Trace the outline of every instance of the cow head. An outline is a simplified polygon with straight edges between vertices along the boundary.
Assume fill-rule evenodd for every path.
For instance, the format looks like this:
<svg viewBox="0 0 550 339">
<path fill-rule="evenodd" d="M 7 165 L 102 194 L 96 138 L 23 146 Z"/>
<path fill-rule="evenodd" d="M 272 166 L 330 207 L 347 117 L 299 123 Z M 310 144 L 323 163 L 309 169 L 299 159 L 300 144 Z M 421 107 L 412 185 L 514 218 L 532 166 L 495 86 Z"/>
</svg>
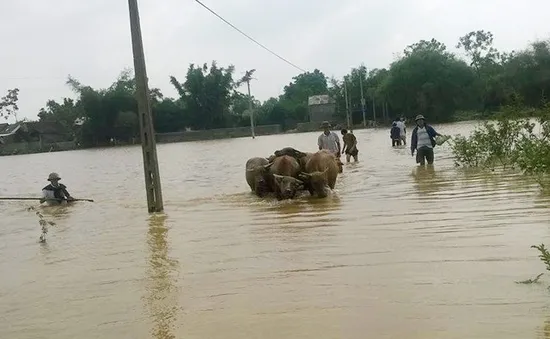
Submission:
<svg viewBox="0 0 550 339">
<path fill-rule="evenodd" d="M 304 183 L 300 180 L 293 177 L 274 174 L 273 177 L 275 184 L 278 188 L 280 193 L 280 199 L 289 199 L 294 198 L 298 190 L 303 188 Z"/>
<path fill-rule="evenodd" d="M 341 158 L 336 157 L 336 161 L 339 171 L 339 173 L 342 173 L 343 171 L 343 164 L 341 160 L 339 159 Z"/>
<path fill-rule="evenodd" d="M 247 172 L 251 173 L 253 177 L 254 187 L 254 191 L 257 196 L 262 197 L 268 192 L 270 191 L 269 183 L 267 179 L 269 175 L 268 168 L 264 166 L 260 166 L 252 169 L 247 169 Z"/>
<path fill-rule="evenodd" d="M 309 173 L 302 172 L 299 176 L 317 195 L 318 197 L 323 198 L 328 195 L 328 176 L 327 178 L 328 170 L 328 166 L 324 171 L 320 172 L 320 171 Z"/>
</svg>

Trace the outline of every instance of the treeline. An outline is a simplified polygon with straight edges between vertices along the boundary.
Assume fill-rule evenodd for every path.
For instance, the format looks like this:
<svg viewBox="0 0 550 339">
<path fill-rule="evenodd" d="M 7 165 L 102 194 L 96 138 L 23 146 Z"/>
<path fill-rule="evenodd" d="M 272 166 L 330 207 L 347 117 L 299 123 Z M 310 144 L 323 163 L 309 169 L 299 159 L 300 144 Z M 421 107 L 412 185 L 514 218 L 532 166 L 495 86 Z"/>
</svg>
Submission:
<svg viewBox="0 0 550 339">
<path fill-rule="evenodd" d="M 431 122 L 439 122 L 486 117 L 499 110 L 504 105 L 521 102 L 524 107 L 540 107 L 550 89 L 550 41 L 534 42 L 523 50 L 505 53 L 494 49 L 492 32 L 475 31 L 458 38 L 457 47 L 466 55 L 464 59 L 448 51 L 447 46 L 433 39 L 429 41 L 423 40 L 406 47 L 400 57 L 387 68 L 368 70 L 361 66 L 353 69 L 342 79 L 328 79 L 320 69 L 298 75 L 285 87 L 282 95 L 260 102 L 253 98 L 256 124 L 280 124 L 286 129 L 294 128 L 297 122 L 308 122 L 308 96 L 328 93 L 336 102 L 335 120 L 347 116 L 343 82 L 346 82 L 353 124 L 362 123 L 361 100 L 361 79 L 367 110 L 367 119 L 380 121 L 392 119 L 394 115 L 413 116 L 422 112 Z M 249 126 L 248 96 L 238 90 L 246 90 L 245 82 L 252 72 L 248 72 L 244 78 L 236 79 L 233 66 L 221 67 L 214 62 L 200 66 L 191 64 L 183 81 L 174 76 L 168 78 L 178 93 L 178 98 L 164 97 L 159 89 L 150 89 L 156 131 L 160 133 L 180 131 L 187 128 L 202 129 Z M 56 121 L 71 129 L 76 118 L 84 118 L 84 123 L 77 135 L 83 142 L 95 144 L 103 143 L 112 137 L 122 140 L 139 135 L 139 125 L 136 113 L 137 105 L 134 95 L 135 86 L 132 71 L 124 71 L 110 87 L 103 89 L 93 89 L 70 77 L 66 83 L 79 95 L 76 100 L 66 98 L 62 102 L 48 101 L 38 115 L 41 121 Z"/>
</svg>

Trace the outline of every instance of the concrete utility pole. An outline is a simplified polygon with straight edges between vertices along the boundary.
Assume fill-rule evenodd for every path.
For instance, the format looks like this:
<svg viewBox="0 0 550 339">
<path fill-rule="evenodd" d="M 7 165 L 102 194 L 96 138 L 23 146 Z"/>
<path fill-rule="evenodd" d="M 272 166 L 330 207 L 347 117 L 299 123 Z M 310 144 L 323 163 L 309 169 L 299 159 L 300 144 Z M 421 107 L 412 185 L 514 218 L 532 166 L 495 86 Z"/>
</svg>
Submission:
<svg viewBox="0 0 550 339">
<path fill-rule="evenodd" d="M 344 77 L 344 84 L 343 82 L 344 88 L 344 92 L 346 107 L 347 128 L 347 129 L 351 131 L 350 113 L 349 106 L 347 89 L 346 80 Z"/>
<path fill-rule="evenodd" d="M 254 122 L 253 106 L 251 93 L 250 88 L 250 79 L 251 78 L 247 79 L 247 84 L 249 100 L 249 111 L 250 115 L 251 131 L 252 138 L 255 139 Z"/>
<path fill-rule="evenodd" d="M 138 103 L 138 114 L 143 155 L 143 159 L 147 200 L 149 213 L 158 212 L 163 212 L 163 202 L 155 139 L 150 99 L 142 39 L 139 14 L 137 0 L 128 0 L 129 7 L 130 21 L 135 73 L 136 87 L 136 96 Z"/>
<path fill-rule="evenodd" d="M 252 80 L 252 76 L 256 70 L 255 69 L 251 69 L 251 70 L 245 72 L 245 75 L 236 83 L 238 87 L 239 86 L 245 82 L 247 83 L 248 92 L 249 106 L 248 111 L 249 109 L 251 128 L 251 135 L 254 140 L 255 138 L 253 108 L 253 103 L 250 88 L 250 81 Z"/>
<path fill-rule="evenodd" d="M 366 128 L 366 117 L 365 102 L 363 90 L 363 65 L 361 65 L 360 72 L 360 85 L 361 99 L 362 113 L 363 123 L 363 127 Z"/>
</svg>

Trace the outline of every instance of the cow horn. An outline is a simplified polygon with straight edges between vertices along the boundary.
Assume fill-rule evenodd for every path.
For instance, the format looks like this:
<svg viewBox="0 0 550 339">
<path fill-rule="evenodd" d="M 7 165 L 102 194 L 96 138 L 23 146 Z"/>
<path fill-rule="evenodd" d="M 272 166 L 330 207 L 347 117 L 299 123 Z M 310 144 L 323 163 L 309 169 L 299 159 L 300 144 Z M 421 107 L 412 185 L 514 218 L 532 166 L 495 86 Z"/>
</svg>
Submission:
<svg viewBox="0 0 550 339">
<path fill-rule="evenodd" d="M 265 165 L 264 166 L 265 169 L 269 169 L 273 164 L 273 162 L 271 162 Z"/>
<path fill-rule="evenodd" d="M 301 172 L 297 175 L 299 176 L 307 178 L 310 178 L 311 176 L 311 174 L 305 172 Z"/>
</svg>

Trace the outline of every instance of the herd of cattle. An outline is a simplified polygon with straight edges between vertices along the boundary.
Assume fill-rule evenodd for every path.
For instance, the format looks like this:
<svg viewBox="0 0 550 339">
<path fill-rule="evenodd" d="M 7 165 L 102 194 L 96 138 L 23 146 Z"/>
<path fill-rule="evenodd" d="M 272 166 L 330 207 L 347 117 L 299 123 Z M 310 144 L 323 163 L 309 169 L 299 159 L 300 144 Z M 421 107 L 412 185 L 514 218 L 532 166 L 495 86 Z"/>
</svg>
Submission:
<svg viewBox="0 0 550 339">
<path fill-rule="evenodd" d="M 334 189 L 337 177 L 343 170 L 343 165 L 339 158 L 327 150 L 321 150 L 315 153 L 303 153 L 291 147 L 287 147 L 276 151 L 269 158 L 257 157 L 249 159 L 246 163 L 246 180 L 251 189 L 257 196 L 263 197 L 273 192 L 278 200 L 294 198 L 299 191 L 306 190 L 312 195 L 322 198 L 326 197 L 330 190 Z"/>
</svg>

